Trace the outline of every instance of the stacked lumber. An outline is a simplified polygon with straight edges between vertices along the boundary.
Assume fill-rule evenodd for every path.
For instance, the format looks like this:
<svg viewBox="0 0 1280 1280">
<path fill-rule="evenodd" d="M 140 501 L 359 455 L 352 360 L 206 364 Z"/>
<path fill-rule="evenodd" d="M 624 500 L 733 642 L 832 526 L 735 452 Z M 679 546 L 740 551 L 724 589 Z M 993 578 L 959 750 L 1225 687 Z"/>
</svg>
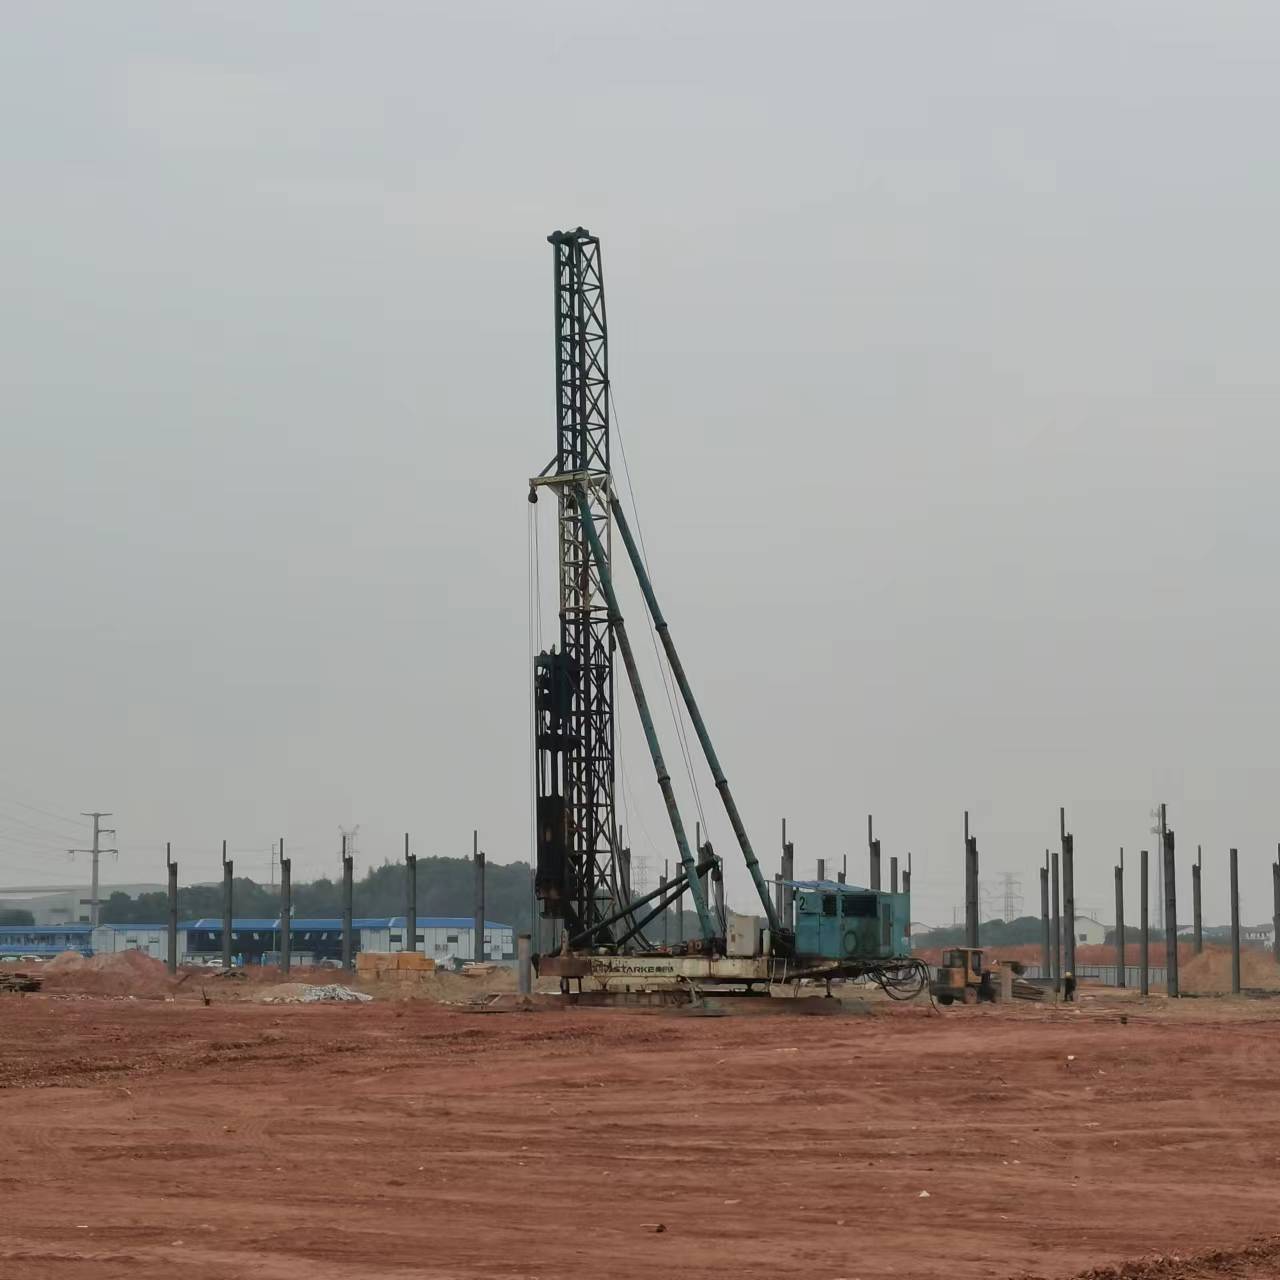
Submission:
<svg viewBox="0 0 1280 1280">
<path fill-rule="evenodd" d="M 356 971 L 358 976 L 368 981 L 395 981 L 405 983 L 419 983 L 435 970 L 435 961 L 419 952 L 374 953 L 361 951 L 356 955 Z"/>
</svg>

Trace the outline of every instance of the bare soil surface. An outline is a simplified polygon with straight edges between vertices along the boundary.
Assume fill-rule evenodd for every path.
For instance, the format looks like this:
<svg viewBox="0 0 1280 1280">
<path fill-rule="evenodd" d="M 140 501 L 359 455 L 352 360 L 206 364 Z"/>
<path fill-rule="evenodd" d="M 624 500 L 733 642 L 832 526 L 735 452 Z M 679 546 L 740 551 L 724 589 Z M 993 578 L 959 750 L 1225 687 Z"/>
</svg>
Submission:
<svg viewBox="0 0 1280 1280">
<path fill-rule="evenodd" d="M 0 1277 L 144 1280 L 463 1278 L 846 1277 L 1186 1280 L 1280 1276 L 1280 1088 L 1276 1083 L 1280 999 L 1168 1001 L 1089 995 L 1078 1005 L 932 1009 L 875 1002 L 843 1016 L 803 1016 L 802 1010 L 720 1017 L 610 1010 L 486 1013 L 420 1000 L 334 1006 L 270 1006 L 243 997 L 205 1004 L 190 983 L 150 998 L 52 991 L 0 999 Z"/>
</svg>

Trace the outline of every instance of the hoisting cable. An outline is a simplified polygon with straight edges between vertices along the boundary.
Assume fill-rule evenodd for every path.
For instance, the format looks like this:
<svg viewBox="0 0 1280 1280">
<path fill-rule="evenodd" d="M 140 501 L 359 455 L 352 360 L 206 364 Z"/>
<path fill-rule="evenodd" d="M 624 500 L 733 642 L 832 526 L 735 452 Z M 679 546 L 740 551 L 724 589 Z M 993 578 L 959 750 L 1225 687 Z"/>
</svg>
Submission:
<svg viewBox="0 0 1280 1280">
<path fill-rule="evenodd" d="M 674 695 L 672 676 L 665 658 L 659 647 L 652 619 L 645 610 L 646 621 L 669 708 L 675 727 L 702 830 L 710 839 L 710 830 L 703 807 L 685 727 L 683 709 Z M 639 513 L 638 502 L 629 468 L 624 441 L 611 383 L 609 396 L 611 411 L 611 423 L 617 437 L 626 483 L 646 571 L 649 574 L 649 565 Z"/>
</svg>

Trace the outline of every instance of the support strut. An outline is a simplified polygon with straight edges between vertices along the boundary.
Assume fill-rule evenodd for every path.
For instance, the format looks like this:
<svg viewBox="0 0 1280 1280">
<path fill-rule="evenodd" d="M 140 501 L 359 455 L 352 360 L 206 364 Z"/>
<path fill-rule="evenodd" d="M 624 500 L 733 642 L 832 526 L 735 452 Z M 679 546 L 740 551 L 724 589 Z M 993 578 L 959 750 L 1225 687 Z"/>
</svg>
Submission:
<svg viewBox="0 0 1280 1280">
<path fill-rule="evenodd" d="M 710 942 L 715 933 L 702 883 L 690 850 L 670 779 L 660 748 L 626 628 L 614 589 L 607 558 L 597 532 L 588 497 L 584 488 L 578 485 L 574 490 L 582 522 L 597 568 L 601 587 L 607 603 L 611 628 L 617 639 L 667 810 L 695 907 L 704 941 Z"/>
<path fill-rule="evenodd" d="M 681 892 L 687 881 L 683 871 L 679 876 L 651 891 L 642 897 L 632 900 L 602 920 L 594 928 L 608 927 L 634 915 L 637 909 L 648 904 L 661 896 L 666 895 L 660 908 L 665 908 L 668 899 L 672 899 Z M 569 939 L 569 946 L 571 950 L 588 941 L 594 930 L 585 930 Z M 706 862 L 697 868 L 700 874 L 711 869 L 714 864 Z"/>
<path fill-rule="evenodd" d="M 611 494 L 610 505 L 656 630 L 688 711 L 761 903 L 764 909 L 773 936 L 777 937 L 781 929 L 780 920 L 747 833 L 676 649 L 623 510 L 616 497 Z"/>
</svg>

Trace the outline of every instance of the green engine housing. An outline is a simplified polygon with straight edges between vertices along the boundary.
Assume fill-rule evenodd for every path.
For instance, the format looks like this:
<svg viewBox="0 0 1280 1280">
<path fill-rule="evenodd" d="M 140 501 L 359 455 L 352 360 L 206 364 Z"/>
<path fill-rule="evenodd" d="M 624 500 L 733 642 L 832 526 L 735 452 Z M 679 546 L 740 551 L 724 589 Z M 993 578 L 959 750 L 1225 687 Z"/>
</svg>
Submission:
<svg viewBox="0 0 1280 1280">
<path fill-rule="evenodd" d="M 795 944 L 798 957 L 864 961 L 885 960 L 909 955 L 910 894 L 878 891 L 831 881 L 795 882 Z"/>
</svg>

